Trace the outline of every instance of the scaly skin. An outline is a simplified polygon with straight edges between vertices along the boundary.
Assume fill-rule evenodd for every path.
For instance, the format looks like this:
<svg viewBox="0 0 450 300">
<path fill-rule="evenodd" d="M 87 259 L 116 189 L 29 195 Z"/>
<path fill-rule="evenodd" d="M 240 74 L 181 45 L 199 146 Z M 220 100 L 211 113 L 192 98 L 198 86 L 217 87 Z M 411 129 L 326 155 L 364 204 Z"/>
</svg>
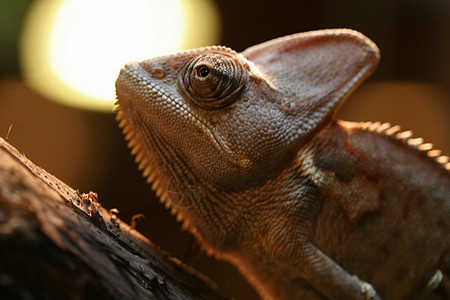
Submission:
<svg viewBox="0 0 450 300">
<path fill-rule="evenodd" d="M 225 47 L 207 47 L 127 64 L 121 71 L 116 83 L 118 102 L 118 119 L 140 168 L 164 203 L 199 240 L 208 254 L 234 263 L 265 299 L 404 299 L 448 296 L 450 189 L 449 160 L 420 139 L 412 139 L 409 132 L 400 133 L 397 126 L 375 123 L 352 123 L 334 120 L 333 116 L 338 106 L 375 68 L 379 59 L 379 51 L 373 43 L 361 34 L 350 30 L 323 30 L 284 37 L 252 47 L 239 54 Z"/>
</svg>

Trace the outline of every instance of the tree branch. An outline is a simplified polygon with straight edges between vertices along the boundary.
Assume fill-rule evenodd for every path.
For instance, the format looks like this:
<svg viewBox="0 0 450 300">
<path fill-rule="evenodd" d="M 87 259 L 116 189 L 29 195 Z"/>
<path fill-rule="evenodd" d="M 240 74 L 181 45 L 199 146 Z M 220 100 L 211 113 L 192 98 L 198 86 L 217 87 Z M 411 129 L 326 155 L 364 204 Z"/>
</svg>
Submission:
<svg viewBox="0 0 450 300">
<path fill-rule="evenodd" d="M 4 298 L 56 299 L 228 299 L 219 293 L 212 283 L 189 267 L 164 253 L 143 236 L 101 206 L 97 201 L 95 193 L 81 194 L 34 164 L 0 137 L 0 293 Z"/>
</svg>

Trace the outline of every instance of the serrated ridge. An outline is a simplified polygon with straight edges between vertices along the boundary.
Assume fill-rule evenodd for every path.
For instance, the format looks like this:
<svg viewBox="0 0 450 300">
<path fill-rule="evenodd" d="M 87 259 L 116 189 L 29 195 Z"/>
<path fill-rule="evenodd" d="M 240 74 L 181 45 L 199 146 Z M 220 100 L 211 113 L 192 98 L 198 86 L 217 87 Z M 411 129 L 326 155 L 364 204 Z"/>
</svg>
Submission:
<svg viewBox="0 0 450 300">
<path fill-rule="evenodd" d="M 416 150 L 419 153 L 428 157 L 436 162 L 440 165 L 446 170 L 450 170 L 450 166 L 449 157 L 442 154 L 441 150 L 434 149 L 432 143 L 427 143 L 421 138 L 414 138 L 412 131 L 408 130 L 404 131 L 401 131 L 401 127 L 399 125 L 391 126 L 391 124 L 387 122 L 386 123 L 374 122 L 364 122 L 359 124 L 360 129 L 364 129 L 384 135 L 394 140 L 403 144 L 409 148 Z"/>
<path fill-rule="evenodd" d="M 176 205 L 173 205 L 168 196 L 166 191 L 164 191 L 160 182 L 156 174 L 152 168 L 142 149 L 141 144 L 134 131 L 127 120 L 126 116 L 119 103 L 116 103 L 116 107 L 114 108 L 114 112 L 117 112 L 116 119 L 119 123 L 119 127 L 121 128 L 130 151 L 134 157 L 139 170 L 140 170 L 147 183 L 151 185 L 151 188 L 160 201 L 171 214 L 175 216 L 177 221 L 181 223 L 181 229 L 189 229 L 190 227 L 187 220 L 180 211 Z"/>
</svg>

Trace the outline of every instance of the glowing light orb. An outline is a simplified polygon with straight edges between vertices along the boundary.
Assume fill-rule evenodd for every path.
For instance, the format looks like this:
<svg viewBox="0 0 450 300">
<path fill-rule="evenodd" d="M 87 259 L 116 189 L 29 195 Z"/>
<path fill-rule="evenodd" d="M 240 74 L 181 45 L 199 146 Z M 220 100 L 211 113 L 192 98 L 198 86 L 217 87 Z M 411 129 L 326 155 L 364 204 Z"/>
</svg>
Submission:
<svg viewBox="0 0 450 300">
<path fill-rule="evenodd" d="M 217 8 L 209 0 L 127 0 L 67 0 L 63 1 L 47 0 L 38 0 L 32 6 L 24 24 L 21 43 L 21 62 L 24 78 L 29 85 L 51 99 L 82 108 L 111 110 L 115 98 L 114 83 L 120 69 L 128 61 L 140 60 L 185 49 L 199 47 L 216 43 L 219 30 L 219 18 Z"/>
</svg>

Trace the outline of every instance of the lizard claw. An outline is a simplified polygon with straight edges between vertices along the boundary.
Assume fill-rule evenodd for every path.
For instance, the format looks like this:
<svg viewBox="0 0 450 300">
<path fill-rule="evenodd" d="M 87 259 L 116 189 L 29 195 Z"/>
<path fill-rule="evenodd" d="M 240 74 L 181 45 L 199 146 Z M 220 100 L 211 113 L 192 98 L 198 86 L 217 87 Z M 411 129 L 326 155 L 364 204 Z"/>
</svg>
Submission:
<svg viewBox="0 0 450 300">
<path fill-rule="evenodd" d="M 365 300 L 381 300 L 381 299 L 377 294 L 373 286 L 370 284 L 366 282 L 361 280 L 355 275 L 353 277 L 357 280 L 360 285 L 361 291 L 365 297 Z"/>
</svg>

